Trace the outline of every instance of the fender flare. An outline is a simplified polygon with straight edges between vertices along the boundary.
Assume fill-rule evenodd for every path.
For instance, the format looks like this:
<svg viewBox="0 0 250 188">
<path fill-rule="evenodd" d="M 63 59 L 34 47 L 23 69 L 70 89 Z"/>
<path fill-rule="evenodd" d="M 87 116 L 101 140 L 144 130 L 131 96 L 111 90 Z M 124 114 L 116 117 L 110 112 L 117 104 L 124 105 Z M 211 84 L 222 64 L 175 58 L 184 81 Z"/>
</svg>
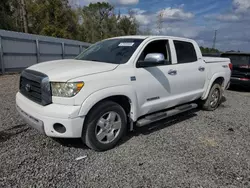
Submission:
<svg viewBox="0 0 250 188">
<path fill-rule="evenodd" d="M 97 91 L 88 96 L 83 102 L 80 109 L 79 114 L 79 116 L 86 116 L 93 106 L 99 102 L 109 97 L 120 95 L 125 96 L 129 99 L 131 107 L 130 116 L 130 118 L 134 121 L 136 121 L 138 112 L 138 102 L 136 93 L 132 87 L 132 86 L 127 85 L 123 85 L 121 86 L 116 86 L 103 89 Z"/>
<path fill-rule="evenodd" d="M 219 73 L 215 73 L 209 81 L 207 88 L 204 93 L 202 97 L 200 98 L 203 100 L 205 100 L 208 96 L 211 88 L 214 82 L 217 78 L 222 77 L 224 80 L 225 82 L 225 78 L 226 76 L 224 72 L 217 72 Z"/>
</svg>

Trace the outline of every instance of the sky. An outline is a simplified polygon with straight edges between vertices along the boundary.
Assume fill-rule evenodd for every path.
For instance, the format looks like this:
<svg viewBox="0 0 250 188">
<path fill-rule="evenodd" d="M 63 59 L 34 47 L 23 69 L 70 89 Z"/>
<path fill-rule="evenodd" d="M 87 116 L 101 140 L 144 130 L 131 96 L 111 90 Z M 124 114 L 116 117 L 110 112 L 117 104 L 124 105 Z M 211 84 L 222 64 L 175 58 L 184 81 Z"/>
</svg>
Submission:
<svg viewBox="0 0 250 188">
<path fill-rule="evenodd" d="M 123 13 L 122 14 L 126 15 L 129 8 L 133 10 L 136 19 L 140 26 L 140 30 L 150 30 L 152 34 L 159 35 L 159 34 L 164 35 L 177 36 L 191 38 L 197 41 L 200 46 L 208 47 L 212 48 L 215 30 L 217 30 L 216 48 L 222 51 L 234 50 L 238 50 L 246 52 L 250 52 L 250 0 L 102 0 L 112 4 Z M 80 6 L 84 6 L 99 1 L 97 0 L 76 0 Z M 162 29 L 158 30 L 159 22 L 157 18 L 158 14 L 162 16 L 161 22 L 162 24 Z"/>
</svg>

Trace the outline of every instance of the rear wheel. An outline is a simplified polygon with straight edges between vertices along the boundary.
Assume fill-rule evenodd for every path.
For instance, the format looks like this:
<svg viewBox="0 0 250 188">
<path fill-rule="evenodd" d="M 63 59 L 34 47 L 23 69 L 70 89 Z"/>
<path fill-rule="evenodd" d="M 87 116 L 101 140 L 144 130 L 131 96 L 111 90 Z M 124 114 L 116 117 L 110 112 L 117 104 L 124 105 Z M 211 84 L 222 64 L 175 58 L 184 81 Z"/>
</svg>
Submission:
<svg viewBox="0 0 250 188">
<path fill-rule="evenodd" d="M 221 101 L 222 95 L 222 89 L 220 84 L 216 83 L 211 87 L 211 88 L 208 96 L 206 100 L 202 101 L 202 108 L 205 110 L 212 111 L 216 109 L 219 105 Z"/>
<path fill-rule="evenodd" d="M 88 115 L 85 123 L 82 135 L 82 139 L 85 144 L 90 148 L 99 151 L 104 151 L 113 148 L 118 142 L 125 133 L 126 131 L 127 123 L 126 114 L 123 108 L 118 104 L 114 102 L 110 101 L 104 101 L 99 104 L 92 109 Z"/>
</svg>

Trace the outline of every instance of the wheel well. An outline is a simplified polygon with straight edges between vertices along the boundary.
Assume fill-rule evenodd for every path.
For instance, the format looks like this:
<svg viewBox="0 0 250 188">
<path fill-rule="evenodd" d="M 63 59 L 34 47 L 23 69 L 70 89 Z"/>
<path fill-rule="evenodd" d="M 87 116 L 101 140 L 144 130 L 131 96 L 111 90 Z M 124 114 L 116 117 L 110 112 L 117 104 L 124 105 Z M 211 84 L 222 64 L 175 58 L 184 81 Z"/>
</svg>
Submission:
<svg viewBox="0 0 250 188">
<path fill-rule="evenodd" d="M 224 82 L 224 78 L 222 77 L 218 77 L 214 82 L 215 83 L 219 83 L 217 84 L 223 85 Z"/>
<path fill-rule="evenodd" d="M 109 100 L 113 101 L 117 103 L 125 110 L 126 114 L 129 114 L 131 109 L 130 100 L 128 97 L 121 95 L 117 95 L 119 96 L 112 96 L 105 99 L 105 100 Z"/>
<path fill-rule="evenodd" d="M 224 82 L 224 78 L 223 77 L 219 77 L 217 78 L 216 78 L 210 87 L 211 88 L 207 88 L 210 90 L 207 91 L 205 96 L 200 99 L 205 100 L 208 98 L 209 94 L 210 91 L 214 84 L 216 83 L 222 86 L 223 86 Z"/>
<path fill-rule="evenodd" d="M 121 95 L 114 95 L 116 96 L 112 96 L 105 98 L 98 102 L 93 106 L 92 107 L 88 112 L 87 115 L 87 119 L 89 114 L 89 113 L 99 104 L 104 101 L 108 101 L 106 100 L 112 101 L 119 104 L 125 111 L 126 115 L 130 115 L 131 105 L 131 101 L 127 96 Z M 133 130 L 133 124 L 131 124 L 128 128 L 130 131 Z M 127 116 L 128 120 L 129 123 L 130 121 L 129 116 Z"/>
<path fill-rule="evenodd" d="M 112 101 L 117 103 L 125 110 L 126 114 L 130 114 L 131 107 L 130 103 L 130 99 L 128 97 L 121 95 L 117 95 L 115 96 L 111 96 L 103 99 L 94 105 L 91 109 L 93 109 L 93 107 L 99 104 L 99 103 L 107 100 Z"/>
</svg>

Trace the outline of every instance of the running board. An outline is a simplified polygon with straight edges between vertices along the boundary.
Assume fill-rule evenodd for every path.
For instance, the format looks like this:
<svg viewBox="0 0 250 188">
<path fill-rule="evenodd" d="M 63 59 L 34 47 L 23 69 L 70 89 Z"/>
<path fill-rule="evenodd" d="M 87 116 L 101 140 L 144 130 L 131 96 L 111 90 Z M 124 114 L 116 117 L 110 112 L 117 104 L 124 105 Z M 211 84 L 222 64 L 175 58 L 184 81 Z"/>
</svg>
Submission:
<svg viewBox="0 0 250 188">
<path fill-rule="evenodd" d="M 154 113 L 156 114 L 149 115 L 143 118 L 138 120 L 136 124 L 137 127 L 142 127 L 149 124 L 166 118 L 169 117 L 173 116 L 178 114 L 192 109 L 197 108 L 198 105 L 194 103 L 190 104 L 186 104 L 181 106 L 179 106 L 173 109 L 162 112 Z"/>
</svg>

